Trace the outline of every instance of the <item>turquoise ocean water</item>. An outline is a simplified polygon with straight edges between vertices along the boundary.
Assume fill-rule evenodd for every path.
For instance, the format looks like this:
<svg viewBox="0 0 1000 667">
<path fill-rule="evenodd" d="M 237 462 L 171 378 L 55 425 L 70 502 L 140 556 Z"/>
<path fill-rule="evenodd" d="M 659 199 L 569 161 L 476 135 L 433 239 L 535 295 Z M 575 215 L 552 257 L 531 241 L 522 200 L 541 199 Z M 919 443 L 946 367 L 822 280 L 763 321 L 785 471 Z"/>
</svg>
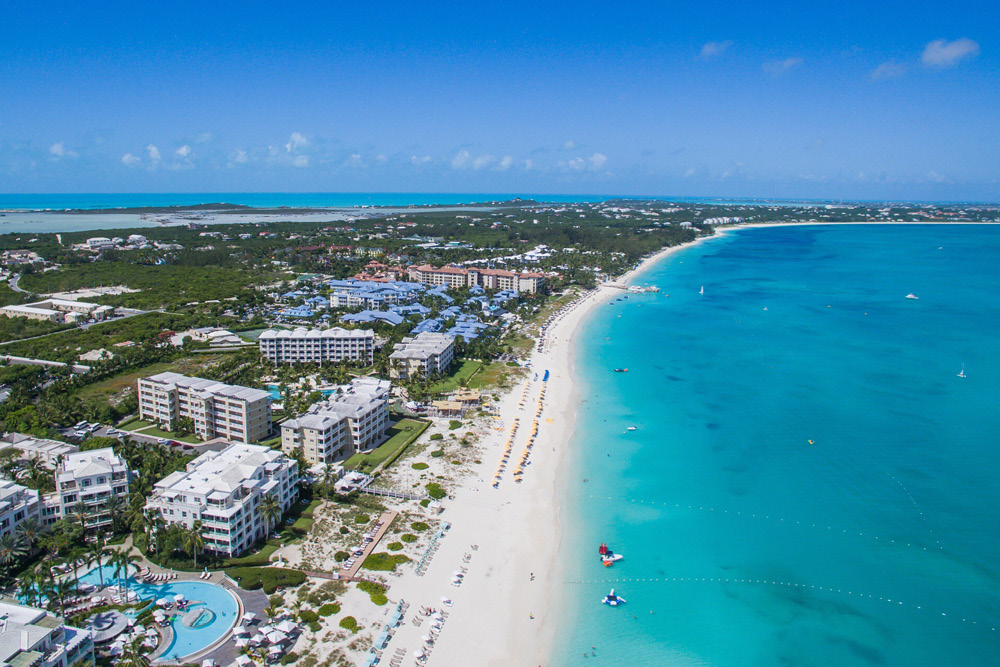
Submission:
<svg viewBox="0 0 1000 667">
<path fill-rule="evenodd" d="M 995 665 L 1000 663 L 1000 376 L 1000 228 L 989 226 L 871 226 L 794 227 L 740 230 L 681 251 L 642 275 L 638 282 L 659 285 L 661 294 L 636 296 L 601 307 L 580 333 L 578 372 L 586 398 L 576 432 L 562 557 L 566 566 L 558 641 L 552 665 Z M 611 569 L 600 566 L 597 551 L 603 540 L 626 557 Z M 599 604 L 612 585 L 629 602 L 618 609 Z"/>
</svg>

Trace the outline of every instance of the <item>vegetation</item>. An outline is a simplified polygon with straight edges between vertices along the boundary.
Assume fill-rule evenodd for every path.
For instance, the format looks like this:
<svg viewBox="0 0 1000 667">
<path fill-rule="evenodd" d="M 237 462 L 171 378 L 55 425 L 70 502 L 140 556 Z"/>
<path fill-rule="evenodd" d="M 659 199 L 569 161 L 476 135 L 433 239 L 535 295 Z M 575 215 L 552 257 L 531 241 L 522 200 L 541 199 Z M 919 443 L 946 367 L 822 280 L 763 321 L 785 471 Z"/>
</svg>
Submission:
<svg viewBox="0 0 1000 667">
<path fill-rule="evenodd" d="M 374 571 L 394 571 L 397 565 L 407 562 L 411 559 L 402 554 L 390 554 L 386 552 L 377 552 L 369 555 L 363 562 L 361 568 Z"/>
<path fill-rule="evenodd" d="M 417 541 L 417 536 L 409 533 L 403 533 L 400 538 L 403 543 L 412 543 Z"/>
<path fill-rule="evenodd" d="M 400 542 L 392 542 L 387 545 L 387 549 L 390 551 L 401 551 L 403 548 L 403 544 Z"/>
<path fill-rule="evenodd" d="M 424 522 L 413 522 L 411 525 L 412 530 L 419 532 L 423 532 L 429 530 L 429 525 Z"/>
<path fill-rule="evenodd" d="M 429 465 L 426 463 L 422 462 L 418 462 L 411 465 L 411 468 L 415 470 L 424 470 L 428 469 Z"/>
<path fill-rule="evenodd" d="M 339 604 L 332 603 L 328 603 L 321 606 L 318 610 L 319 616 L 324 617 L 328 617 L 339 613 L 341 608 Z"/>
<path fill-rule="evenodd" d="M 352 633 L 358 631 L 358 624 L 356 620 L 353 616 L 346 616 L 340 620 L 339 625 L 340 627 L 348 630 Z"/>
<path fill-rule="evenodd" d="M 388 431 L 389 439 L 370 453 L 366 454 L 359 453 L 352 456 L 344 463 L 345 467 L 363 472 L 370 472 L 381 465 L 387 466 L 392 464 L 403 452 L 413 442 L 425 431 L 429 424 L 425 421 L 412 419 L 401 419 Z"/>
<path fill-rule="evenodd" d="M 432 482 L 425 485 L 429 496 L 435 500 L 439 500 L 443 498 L 447 495 L 446 491 L 436 482 Z"/>
<path fill-rule="evenodd" d="M 253 568 L 243 567 L 226 569 L 226 574 L 239 583 L 240 587 L 248 590 L 261 589 L 267 594 L 272 594 L 280 587 L 297 587 L 306 581 L 306 575 L 296 570 L 267 567 L 257 567 Z"/>
</svg>

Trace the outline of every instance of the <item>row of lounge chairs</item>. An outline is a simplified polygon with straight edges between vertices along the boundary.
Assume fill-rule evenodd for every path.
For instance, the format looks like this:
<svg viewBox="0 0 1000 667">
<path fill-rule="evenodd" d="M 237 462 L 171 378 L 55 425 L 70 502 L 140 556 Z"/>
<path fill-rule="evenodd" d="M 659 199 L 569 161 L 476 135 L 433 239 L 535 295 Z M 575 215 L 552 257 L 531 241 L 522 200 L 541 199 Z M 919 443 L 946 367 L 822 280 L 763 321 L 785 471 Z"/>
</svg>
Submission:
<svg viewBox="0 0 1000 667">
<path fill-rule="evenodd" d="M 138 578 L 146 581 L 147 583 L 152 582 L 160 582 L 177 579 L 177 573 L 154 573 L 146 567 L 137 574 Z"/>
</svg>

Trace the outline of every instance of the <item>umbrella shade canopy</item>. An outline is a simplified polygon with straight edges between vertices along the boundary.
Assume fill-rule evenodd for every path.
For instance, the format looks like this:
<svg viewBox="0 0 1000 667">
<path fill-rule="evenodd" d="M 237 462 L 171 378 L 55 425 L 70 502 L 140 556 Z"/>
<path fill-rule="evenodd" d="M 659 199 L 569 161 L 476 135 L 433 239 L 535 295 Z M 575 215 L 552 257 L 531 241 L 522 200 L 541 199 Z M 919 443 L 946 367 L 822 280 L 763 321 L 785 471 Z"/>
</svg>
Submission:
<svg viewBox="0 0 1000 667">
<path fill-rule="evenodd" d="M 245 655 L 239 655 L 236 659 L 236 664 L 242 667 L 248 667 L 254 664 L 252 659 Z"/>
<path fill-rule="evenodd" d="M 201 665 L 203 666 L 201 667 L 215 667 L 216 664 L 214 660 L 209 658 L 202 661 Z"/>
<path fill-rule="evenodd" d="M 170 604 L 169 600 L 165 598 L 161 598 L 157 600 L 156 604 L 159 606 L 166 606 Z"/>
<path fill-rule="evenodd" d="M 269 648 L 269 653 L 272 654 L 280 655 L 282 652 L 282 648 L 279 646 L 273 646 Z"/>
<path fill-rule="evenodd" d="M 432 639 L 430 635 L 423 635 L 422 637 L 421 635 L 421 640 L 425 643 L 429 643 L 433 640 Z"/>
<path fill-rule="evenodd" d="M 247 612 L 243 614 L 243 619 L 242 619 L 245 623 L 249 623 L 253 622 L 257 618 L 255 613 L 251 612 Z"/>
<path fill-rule="evenodd" d="M 425 654 L 422 650 L 418 649 L 413 652 L 413 656 L 416 658 L 423 658 Z"/>
<path fill-rule="evenodd" d="M 453 572 L 453 576 L 457 577 L 461 577 L 465 575 L 464 574 L 461 570 L 457 570 Z"/>
<path fill-rule="evenodd" d="M 441 599 L 442 603 L 446 605 L 451 605 L 452 603 L 451 599 L 445 596 L 442 596 Z"/>
<path fill-rule="evenodd" d="M 239 626 L 234 630 L 234 634 L 239 636 L 240 635 L 249 635 L 249 630 L 244 626 Z"/>
<path fill-rule="evenodd" d="M 269 642 L 274 643 L 278 643 L 286 640 L 288 636 L 279 631 L 275 630 L 266 635 Z"/>
<path fill-rule="evenodd" d="M 286 620 L 281 622 L 276 626 L 278 630 L 282 632 L 287 634 L 295 631 L 299 628 L 296 624 Z"/>
<path fill-rule="evenodd" d="M 178 593 L 178 594 L 174 595 L 173 599 L 177 602 L 183 601 L 186 597 L 182 594 Z"/>
<path fill-rule="evenodd" d="M 249 644 L 249 640 L 246 638 L 237 638 L 235 642 L 235 648 L 243 648 Z"/>
</svg>

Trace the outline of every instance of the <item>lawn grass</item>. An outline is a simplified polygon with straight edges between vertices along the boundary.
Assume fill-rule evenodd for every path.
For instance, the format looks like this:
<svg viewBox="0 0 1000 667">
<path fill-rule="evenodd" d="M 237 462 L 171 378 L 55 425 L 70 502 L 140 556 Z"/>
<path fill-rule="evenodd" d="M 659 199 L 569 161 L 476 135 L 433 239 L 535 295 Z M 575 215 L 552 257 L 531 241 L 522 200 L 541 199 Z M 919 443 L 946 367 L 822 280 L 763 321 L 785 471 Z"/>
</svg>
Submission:
<svg viewBox="0 0 1000 667">
<path fill-rule="evenodd" d="M 193 435 L 189 435 L 181 437 L 172 432 L 162 430 L 156 427 L 152 427 L 142 431 L 143 435 L 179 441 L 190 444 L 198 444 L 202 441 Z"/>
<path fill-rule="evenodd" d="M 365 472 L 369 472 L 384 462 L 390 464 L 404 451 L 407 446 L 418 438 L 428 426 L 428 422 L 412 419 L 401 419 L 388 431 L 390 438 L 384 443 L 368 454 L 358 453 L 349 458 L 344 464 L 345 468 Z"/>
<path fill-rule="evenodd" d="M 462 360 L 459 364 L 453 365 L 450 374 L 429 387 L 429 393 L 442 394 L 449 393 L 458 389 L 462 380 L 469 381 L 473 376 L 482 366 L 482 362 L 471 360 Z"/>
<path fill-rule="evenodd" d="M 491 363 L 484 366 L 470 381 L 468 385 L 469 389 L 488 389 L 509 387 L 513 380 L 520 379 L 515 376 L 523 375 L 527 372 L 522 368 L 518 367 L 510 367 L 503 363 Z"/>
<path fill-rule="evenodd" d="M 154 427 L 157 425 L 152 422 L 147 421 L 136 418 L 122 425 L 123 429 L 126 425 L 130 431 L 134 431 L 145 428 Z"/>
</svg>

